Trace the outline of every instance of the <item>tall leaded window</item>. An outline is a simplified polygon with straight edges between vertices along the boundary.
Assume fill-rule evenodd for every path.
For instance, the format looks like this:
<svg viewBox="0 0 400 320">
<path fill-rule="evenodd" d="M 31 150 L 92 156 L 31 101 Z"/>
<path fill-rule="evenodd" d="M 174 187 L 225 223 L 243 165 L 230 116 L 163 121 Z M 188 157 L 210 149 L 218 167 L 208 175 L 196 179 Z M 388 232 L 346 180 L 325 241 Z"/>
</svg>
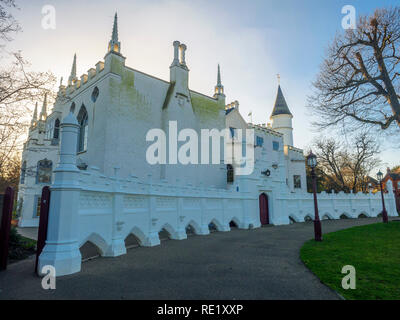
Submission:
<svg viewBox="0 0 400 320">
<path fill-rule="evenodd" d="M 20 183 L 20 184 L 24 184 L 25 183 L 26 169 L 26 162 L 25 160 L 22 164 L 21 168 Z"/>
<path fill-rule="evenodd" d="M 84 105 L 82 105 L 77 118 L 80 127 L 79 131 L 78 140 L 78 152 L 82 152 L 87 150 L 88 129 L 88 115 L 86 109 Z"/>
<path fill-rule="evenodd" d="M 99 95 L 99 90 L 97 86 L 96 86 L 93 91 L 91 97 L 92 101 L 95 102 L 96 102 L 97 99 Z"/>
<path fill-rule="evenodd" d="M 51 183 L 52 173 L 52 161 L 47 159 L 42 160 L 38 161 L 37 167 L 36 182 L 38 184 L 49 184 Z"/>
<path fill-rule="evenodd" d="M 54 129 L 53 138 L 55 139 L 59 139 L 60 125 L 60 120 L 58 119 L 56 119 L 54 125 Z"/>
<path fill-rule="evenodd" d="M 47 124 L 46 137 L 48 139 L 52 139 L 54 134 L 54 123 L 55 122 L 51 121 Z"/>
</svg>

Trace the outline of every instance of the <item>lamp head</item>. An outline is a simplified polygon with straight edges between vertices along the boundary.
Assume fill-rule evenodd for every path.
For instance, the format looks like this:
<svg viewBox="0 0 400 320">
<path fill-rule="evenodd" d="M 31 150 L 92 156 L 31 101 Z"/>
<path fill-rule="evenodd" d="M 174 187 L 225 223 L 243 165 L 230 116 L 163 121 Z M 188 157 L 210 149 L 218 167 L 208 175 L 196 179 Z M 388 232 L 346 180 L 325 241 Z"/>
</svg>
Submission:
<svg viewBox="0 0 400 320">
<path fill-rule="evenodd" d="M 317 165 L 317 159 L 316 155 L 311 152 L 313 151 L 310 151 L 309 155 L 307 157 L 307 164 L 309 167 L 314 169 Z"/>
<path fill-rule="evenodd" d="M 383 174 L 380 170 L 377 174 L 377 177 L 379 181 L 382 181 L 383 178 Z"/>
</svg>

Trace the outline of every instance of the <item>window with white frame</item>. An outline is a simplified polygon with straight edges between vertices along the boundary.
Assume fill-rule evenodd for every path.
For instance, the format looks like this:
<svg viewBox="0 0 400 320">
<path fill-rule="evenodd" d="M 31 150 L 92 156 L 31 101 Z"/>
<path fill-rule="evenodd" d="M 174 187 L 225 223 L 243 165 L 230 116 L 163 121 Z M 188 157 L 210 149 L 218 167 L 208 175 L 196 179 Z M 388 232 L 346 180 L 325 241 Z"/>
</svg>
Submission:
<svg viewBox="0 0 400 320">
<path fill-rule="evenodd" d="M 294 188 L 297 189 L 301 189 L 301 176 L 299 175 L 294 175 L 293 178 L 294 184 Z"/>
</svg>

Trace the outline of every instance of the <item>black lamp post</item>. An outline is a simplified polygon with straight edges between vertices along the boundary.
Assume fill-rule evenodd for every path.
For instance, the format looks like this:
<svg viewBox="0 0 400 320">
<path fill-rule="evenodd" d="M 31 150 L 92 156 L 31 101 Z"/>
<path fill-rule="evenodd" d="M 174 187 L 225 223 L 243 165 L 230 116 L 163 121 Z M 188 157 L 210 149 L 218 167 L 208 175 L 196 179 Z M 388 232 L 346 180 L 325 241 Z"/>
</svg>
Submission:
<svg viewBox="0 0 400 320">
<path fill-rule="evenodd" d="M 311 175 L 313 188 L 314 204 L 315 217 L 314 220 L 314 225 L 315 241 L 322 241 L 322 236 L 321 223 L 319 217 L 317 198 L 317 186 L 315 168 L 317 165 L 317 157 L 310 150 L 310 154 L 307 157 L 307 164 L 311 169 Z"/>
<path fill-rule="evenodd" d="M 383 174 L 380 170 L 377 174 L 377 177 L 380 184 L 381 193 L 382 203 L 383 210 L 382 213 L 383 222 L 386 223 L 388 223 L 388 217 L 387 212 L 385 206 L 384 195 L 383 190 L 383 186 L 382 182 L 383 178 Z"/>
</svg>

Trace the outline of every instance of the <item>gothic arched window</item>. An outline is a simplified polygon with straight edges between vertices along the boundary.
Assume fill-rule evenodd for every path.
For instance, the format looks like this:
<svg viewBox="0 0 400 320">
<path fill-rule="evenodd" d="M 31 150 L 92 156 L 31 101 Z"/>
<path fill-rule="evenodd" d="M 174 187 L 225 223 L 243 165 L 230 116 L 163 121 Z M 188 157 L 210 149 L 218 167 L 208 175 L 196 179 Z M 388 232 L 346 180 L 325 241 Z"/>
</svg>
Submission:
<svg viewBox="0 0 400 320">
<path fill-rule="evenodd" d="M 78 152 L 82 152 L 87 150 L 88 129 L 88 114 L 84 105 L 82 105 L 77 118 L 80 128 L 79 127 L 78 142 Z"/>
<path fill-rule="evenodd" d="M 20 184 L 24 184 L 25 183 L 26 169 L 26 162 L 25 160 L 22 164 L 21 168 L 20 183 Z"/>
<path fill-rule="evenodd" d="M 38 161 L 37 166 L 36 182 L 37 184 L 44 183 L 49 184 L 51 183 L 52 173 L 52 161 L 47 159 L 42 160 Z"/>
<path fill-rule="evenodd" d="M 61 120 L 57 119 L 55 121 L 54 127 L 53 138 L 55 139 L 59 139 L 60 125 L 60 121 Z"/>
<path fill-rule="evenodd" d="M 99 95 L 99 90 L 97 86 L 96 86 L 93 91 L 91 97 L 92 101 L 95 102 L 96 102 L 97 99 Z"/>
<path fill-rule="evenodd" d="M 74 101 L 71 105 L 70 110 L 71 113 L 74 113 L 75 111 L 75 103 Z"/>
</svg>

